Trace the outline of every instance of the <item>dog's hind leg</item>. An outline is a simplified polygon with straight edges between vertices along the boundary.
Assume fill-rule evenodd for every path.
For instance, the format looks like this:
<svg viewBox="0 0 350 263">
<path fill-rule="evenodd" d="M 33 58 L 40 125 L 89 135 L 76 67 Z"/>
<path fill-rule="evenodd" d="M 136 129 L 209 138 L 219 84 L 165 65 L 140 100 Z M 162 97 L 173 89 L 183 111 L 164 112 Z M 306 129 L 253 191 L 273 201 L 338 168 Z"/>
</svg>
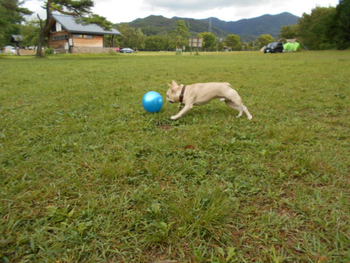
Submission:
<svg viewBox="0 0 350 263">
<path fill-rule="evenodd" d="M 248 110 L 246 106 L 241 103 L 242 104 L 237 104 L 234 102 L 233 101 L 225 100 L 225 103 L 230 107 L 237 110 L 238 112 L 239 110 L 239 115 L 238 113 L 237 118 L 241 117 L 243 113 L 244 112 L 247 116 L 247 117 L 250 121 L 252 118 L 252 116 Z"/>
<path fill-rule="evenodd" d="M 243 113 L 243 109 L 233 102 L 229 100 L 225 100 L 226 105 L 240 112 L 239 113 L 237 116 L 237 118 L 241 117 Z"/>
<path fill-rule="evenodd" d="M 246 106 L 242 104 L 241 107 L 242 107 L 244 112 L 249 120 L 251 120 L 253 118 L 251 114 L 248 110 Z"/>
</svg>

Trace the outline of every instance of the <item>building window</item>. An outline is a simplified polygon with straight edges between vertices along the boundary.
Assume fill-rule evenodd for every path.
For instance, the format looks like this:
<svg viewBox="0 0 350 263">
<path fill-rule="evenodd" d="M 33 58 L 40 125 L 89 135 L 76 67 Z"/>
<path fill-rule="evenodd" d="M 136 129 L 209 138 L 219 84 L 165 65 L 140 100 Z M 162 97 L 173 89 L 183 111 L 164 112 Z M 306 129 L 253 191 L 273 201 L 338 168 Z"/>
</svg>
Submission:
<svg viewBox="0 0 350 263">
<path fill-rule="evenodd" d="M 92 39 L 94 38 L 94 35 L 90 35 L 80 34 L 73 34 L 73 37 L 76 38 Z"/>
<path fill-rule="evenodd" d="M 92 35 L 83 35 L 83 38 L 89 39 L 93 39 L 95 37 Z"/>
<path fill-rule="evenodd" d="M 64 34 L 66 35 L 57 35 L 52 37 L 52 40 L 56 41 L 60 40 L 64 40 L 68 39 L 68 35 Z"/>
<path fill-rule="evenodd" d="M 58 32 L 62 31 L 62 27 L 60 23 L 56 22 L 56 31 Z"/>
<path fill-rule="evenodd" d="M 56 22 L 54 23 L 53 23 L 50 29 L 51 32 L 58 32 L 62 31 L 62 25 L 60 23 Z"/>
</svg>

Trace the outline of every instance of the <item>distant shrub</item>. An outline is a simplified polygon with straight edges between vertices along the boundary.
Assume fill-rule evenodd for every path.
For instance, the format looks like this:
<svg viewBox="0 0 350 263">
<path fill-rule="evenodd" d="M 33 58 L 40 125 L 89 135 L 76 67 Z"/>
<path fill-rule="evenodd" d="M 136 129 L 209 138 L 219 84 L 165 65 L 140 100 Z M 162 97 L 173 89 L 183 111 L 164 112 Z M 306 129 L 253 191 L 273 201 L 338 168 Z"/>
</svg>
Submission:
<svg viewBox="0 0 350 263">
<path fill-rule="evenodd" d="M 116 55 L 117 53 L 115 50 L 111 49 L 108 51 L 109 56 L 110 55 Z"/>
<path fill-rule="evenodd" d="M 48 48 L 46 49 L 45 50 L 45 55 L 50 55 L 55 54 L 55 52 L 53 48 Z"/>
</svg>

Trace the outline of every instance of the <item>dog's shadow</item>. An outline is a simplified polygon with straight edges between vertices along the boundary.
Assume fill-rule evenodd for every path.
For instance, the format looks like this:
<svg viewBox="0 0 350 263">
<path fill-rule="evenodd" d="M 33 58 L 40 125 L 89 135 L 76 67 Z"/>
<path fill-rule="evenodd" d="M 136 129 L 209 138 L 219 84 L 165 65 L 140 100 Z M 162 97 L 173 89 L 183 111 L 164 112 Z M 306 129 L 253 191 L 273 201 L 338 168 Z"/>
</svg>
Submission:
<svg viewBox="0 0 350 263">
<path fill-rule="evenodd" d="M 206 119 L 225 119 L 234 117 L 235 118 L 237 116 L 238 112 L 224 105 L 220 105 L 220 103 L 217 104 L 219 105 L 209 105 L 195 106 L 185 115 L 181 117 L 178 121 L 184 119 L 193 118 L 200 119 L 202 118 L 196 118 L 196 116 L 200 116 L 201 117 L 206 116 L 202 119 L 208 120 Z M 179 111 L 184 107 L 182 106 L 178 108 L 178 112 Z"/>
</svg>

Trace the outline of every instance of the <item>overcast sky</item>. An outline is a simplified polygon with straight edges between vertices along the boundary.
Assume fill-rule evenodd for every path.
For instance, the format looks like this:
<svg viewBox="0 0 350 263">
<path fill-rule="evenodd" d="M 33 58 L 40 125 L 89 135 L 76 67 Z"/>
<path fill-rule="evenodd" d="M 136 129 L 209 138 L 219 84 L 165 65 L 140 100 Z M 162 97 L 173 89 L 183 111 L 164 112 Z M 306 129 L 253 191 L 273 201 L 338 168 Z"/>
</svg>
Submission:
<svg viewBox="0 0 350 263">
<path fill-rule="evenodd" d="M 222 20 L 229 21 L 236 21 L 240 19 L 256 17 L 266 14 L 278 14 L 282 12 L 289 12 L 300 17 L 304 13 L 311 13 L 311 10 L 317 6 L 326 7 L 338 5 L 339 0 L 296 0 L 292 1 L 274 0 L 126 0 L 95 0 L 94 5 L 93 12 L 105 17 L 110 21 L 114 23 L 125 22 L 129 22 L 137 18 L 143 18 L 152 15 L 161 15 L 170 18 L 174 16 L 182 17 L 199 18 L 217 17 Z M 35 12 L 39 12 L 40 14 L 44 14 L 43 9 L 40 7 L 43 1 L 33 0 L 26 0 L 24 6 Z"/>
</svg>

